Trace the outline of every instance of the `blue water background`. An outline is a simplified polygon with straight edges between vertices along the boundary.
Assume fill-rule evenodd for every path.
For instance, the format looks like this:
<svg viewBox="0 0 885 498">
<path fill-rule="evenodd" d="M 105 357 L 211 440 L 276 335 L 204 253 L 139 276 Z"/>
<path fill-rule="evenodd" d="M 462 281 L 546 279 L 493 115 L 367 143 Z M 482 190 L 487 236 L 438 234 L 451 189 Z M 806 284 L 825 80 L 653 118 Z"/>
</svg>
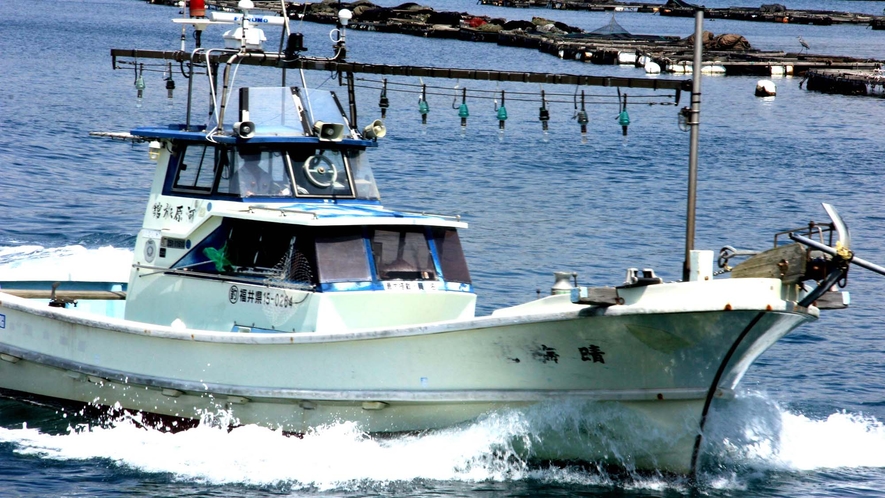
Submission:
<svg viewBox="0 0 885 498">
<path fill-rule="evenodd" d="M 678 129 L 676 106 L 638 104 L 649 91 L 631 90 L 629 136 L 621 136 L 615 89 L 585 88 L 588 94 L 600 95 L 589 108 L 589 143 L 582 144 L 572 102 L 575 87 L 506 84 L 426 79 L 433 91 L 427 128 L 420 126 L 416 93 L 391 92 L 387 136 L 370 156 L 386 207 L 460 214 L 471 226 L 461 234 L 479 298 L 478 313 L 524 302 L 549 291 L 553 271 L 576 271 L 581 285 L 620 284 L 627 267 L 653 268 L 668 281 L 681 278 L 689 136 Z M 4 0 L 0 5 L 0 214 L 0 248 L 7 259 L 74 248 L 131 247 L 143 216 L 152 171 L 145 146 L 87 137 L 89 131 L 126 131 L 137 126 L 182 121 L 185 80 L 176 73 L 176 103 L 168 107 L 161 73 L 147 73 L 144 105 L 137 109 L 132 68 L 112 70 L 110 48 L 177 49 L 180 29 L 169 21 L 179 10 L 134 0 Z M 0 496 L 296 496 L 608 494 L 667 496 L 690 493 L 684 482 L 658 476 L 618 478 L 597 470 L 533 468 L 495 460 L 494 444 L 468 458 L 470 470 L 431 457 L 466 442 L 470 433 L 453 433 L 420 443 L 396 442 L 414 457 L 398 458 L 385 450 L 354 462 L 345 455 L 365 448 L 349 433 L 320 436 L 312 449 L 274 439 L 261 448 L 220 432 L 199 443 L 181 437 L 168 444 L 157 435 L 110 431 L 107 439 L 66 436 L 67 415 L 3 400 L 0 411 Z M 747 374 L 738 400 L 716 407 L 701 493 L 713 496 L 880 496 L 885 485 L 885 359 L 881 337 L 885 278 L 854 268 L 849 277 L 852 308 L 828 313 L 774 345 Z M 885 207 L 880 176 L 885 150 L 882 131 L 885 101 L 877 98 L 825 95 L 800 89 L 800 78 L 778 78 L 776 99 L 758 99 L 753 94 L 758 77 L 704 77 L 696 247 L 716 250 L 725 245 L 757 250 L 770 246 L 774 232 L 826 219 L 819 202 L 835 204 L 850 227 L 858 256 L 885 264 Z M 635 67 L 596 66 L 519 48 L 353 31 L 347 36 L 351 61 L 644 77 Z M 811 43 L 813 53 L 885 59 L 885 32 L 858 26 L 807 26 L 708 20 L 705 30 L 745 35 L 755 48 L 798 52 L 797 35 Z M 591 30 L 606 24 L 613 14 L 486 7 L 469 0 L 433 0 L 425 6 L 513 19 L 549 18 Z M 694 20 L 621 12 L 615 19 L 632 33 L 689 36 Z M 500 138 L 492 100 L 469 99 L 470 117 L 463 137 L 455 108 L 462 89 L 508 91 L 506 133 Z M 205 458 L 214 442 L 245 455 L 241 459 L 222 460 L 201 473 L 162 463 L 179 451 Z M 885 1 L 789 1 L 787 7 L 881 13 Z M 311 55 L 330 56 L 329 26 L 300 24 Z M 379 117 L 377 89 L 359 89 L 360 123 Z M 538 119 L 541 89 L 550 98 L 550 131 L 545 137 Z M 272 467 L 269 455 L 296 463 L 262 479 L 256 470 Z M 317 459 L 329 468 L 346 467 L 339 475 L 297 471 Z M 312 73 L 309 81 L 334 90 L 335 79 L 324 73 Z M 204 46 L 218 39 L 223 27 L 204 34 Z M 359 83 L 377 88 L 377 77 L 364 75 Z M 417 78 L 390 78 L 400 83 L 421 84 Z M 708 7 L 730 6 L 730 1 L 706 1 Z M 367 461 L 389 459 L 384 471 Z M 493 424 L 492 440 L 507 432 Z"/>
</svg>

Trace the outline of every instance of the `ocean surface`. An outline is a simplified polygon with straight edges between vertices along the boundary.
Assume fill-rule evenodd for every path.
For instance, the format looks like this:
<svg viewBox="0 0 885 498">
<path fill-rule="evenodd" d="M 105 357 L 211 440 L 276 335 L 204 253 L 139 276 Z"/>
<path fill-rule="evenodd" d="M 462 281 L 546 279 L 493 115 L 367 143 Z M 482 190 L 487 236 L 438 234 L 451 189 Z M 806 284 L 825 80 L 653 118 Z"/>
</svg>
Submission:
<svg viewBox="0 0 885 498">
<path fill-rule="evenodd" d="M 321 428 L 299 440 L 256 426 L 227 431 L 208 424 L 175 435 L 140 429 L 134 420 L 100 427 L 84 415 L 0 399 L 0 496 L 118 497 L 289 496 L 775 496 L 885 496 L 885 311 L 885 278 L 855 267 L 849 275 L 850 309 L 828 312 L 776 344 L 749 370 L 735 399 L 714 404 L 704 448 L 704 464 L 696 487 L 679 477 L 582 467 L 554 467 L 507 456 L 512 440 L 530 436 L 532 414 L 508 413 L 454 429 L 389 440 L 375 440 L 348 423 Z M 461 215 L 471 226 L 461 234 L 483 314 L 549 293 L 554 271 L 575 271 L 582 285 L 617 285 L 629 267 L 652 268 L 667 281 L 682 278 L 689 134 L 678 129 L 677 106 L 646 91 L 628 89 L 629 135 L 621 135 L 617 90 L 390 77 L 388 134 L 370 155 L 385 206 Z M 110 48 L 178 49 L 177 9 L 134 0 L 2 0 L 0 12 L 0 266 L 29 268 L 58 265 L 98 271 L 128 255 L 143 216 L 152 170 L 146 146 L 88 137 L 90 131 L 126 131 L 137 126 L 183 122 L 185 81 L 175 68 L 176 98 L 168 105 L 163 73 L 147 64 L 144 101 L 137 107 L 133 67 L 112 68 Z M 881 177 L 885 155 L 885 99 L 815 94 L 800 88 L 801 78 L 776 78 L 776 98 L 755 98 L 756 77 L 703 77 L 696 247 L 717 250 L 726 245 L 747 249 L 767 249 L 775 232 L 827 219 L 820 202 L 836 205 L 852 231 L 854 251 L 867 260 L 885 264 L 885 194 Z M 348 35 L 350 61 L 645 77 L 639 68 L 587 65 L 531 50 L 352 30 Z M 801 35 L 814 53 L 885 59 L 885 32 L 857 26 L 801 26 L 719 20 L 704 23 L 709 32 L 744 34 L 755 48 L 798 52 Z M 609 22 L 613 14 L 496 8 L 465 0 L 422 1 L 431 7 L 515 19 L 540 16 L 592 30 Z M 689 36 L 694 20 L 621 12 L 615 20 L 632 33 Z M 885 1 L 790 0 L 787 8 L 882 13 Z M 361 124 L 378 117 L 379 78 L 363 75 L 358 93 Z M 330 26 L 296 23 L 312 56 L 331 56 Z M 588 136 L 583 142 L 575 119 L 575 94 L 587 93 Z M 571 406 L 551 406 L 548 415 L 593 424 L 592 414 Z M 416 90 L 422 83 L 430 87 L 428 125 L 421 126 Z M 506 131 L 499 135 L 493 95 L 506 90 Z M 469 124 L 462 132 L 456 110 L 463 88 L 468 88 Z M 327 73 L 310 73 L 309 82 L 334 90 L 337 80 Z M 545 134 L 537 117 L 544 90 L 551 119 Z M 203 36 L 204 46 L 218 44 L 223 28 L 213 27 Z M 731 0 L 709 0 L 707 7 L 728 7 Z M 268 38 L 278 44 L 277 33 L 268 28 Z"/>
</svg>

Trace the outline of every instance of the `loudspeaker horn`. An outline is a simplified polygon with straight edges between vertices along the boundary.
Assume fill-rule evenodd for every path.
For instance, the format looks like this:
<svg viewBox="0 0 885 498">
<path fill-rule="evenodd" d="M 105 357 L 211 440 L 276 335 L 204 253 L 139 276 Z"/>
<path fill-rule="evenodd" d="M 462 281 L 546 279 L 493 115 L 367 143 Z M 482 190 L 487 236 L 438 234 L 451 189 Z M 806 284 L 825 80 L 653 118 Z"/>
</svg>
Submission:
<svg viewBox="0 0 885 498">
<path fill-rule="evenodd" d="M 386 127 L 381 119 L 377 119 L 368 125 L 364 128 L 363 133 L 364 137 L 368 139 L 376 139 L 383 138 L 386 134 Z"/>
<path fill-rule="evenodd" d="M 320 140 L 339 141 L 343 139 L 345 129 L 343 124 L 335 123 L 327 123 L 320 121 L 316 121 L 314 125 L 314 130 L 317 136 Z"/>
<path fill-rule="evenodd" d="M 234 133 L 238 136 L 243 139 L 248 139 L 253 137 L 255 133 L 255 124 L 250 121 L 235 122 L 233 126 Z"/>
</svg>

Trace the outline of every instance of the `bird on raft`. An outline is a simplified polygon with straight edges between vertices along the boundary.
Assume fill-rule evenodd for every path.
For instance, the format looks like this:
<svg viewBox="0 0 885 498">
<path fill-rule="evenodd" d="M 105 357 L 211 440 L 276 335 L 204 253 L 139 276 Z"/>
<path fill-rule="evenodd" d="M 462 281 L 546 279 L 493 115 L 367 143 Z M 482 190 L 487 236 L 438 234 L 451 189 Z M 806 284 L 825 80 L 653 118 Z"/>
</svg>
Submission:
<svg viewBox="0 0 885 498">
<path fill-rule="evenodd" d="M 800 36 L 797 37 L 800 44 L 803 48 L 803 50 L 807 50 L 806 51 L 810 49 L 810 45 Z"/>
</svg>

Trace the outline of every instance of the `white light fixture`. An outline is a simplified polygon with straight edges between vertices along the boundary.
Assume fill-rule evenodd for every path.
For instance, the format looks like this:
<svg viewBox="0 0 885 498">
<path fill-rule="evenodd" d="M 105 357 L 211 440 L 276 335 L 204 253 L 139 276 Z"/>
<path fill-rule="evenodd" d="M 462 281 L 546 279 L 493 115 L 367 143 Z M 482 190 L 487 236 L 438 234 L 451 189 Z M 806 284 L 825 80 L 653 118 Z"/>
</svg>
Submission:
<svg viewBox="0 0 885 498">
<path fill-rule="evenodd" d="M 349 21 L 353 18 L 353 12 L 348 9 L 342 9 L 338 12 L 338 16 L 341 26 L 347 26 Z"/>
<path fill-rule="evenodd" d="M 154 161 L 158 160 L 159 158 L 161 147 L 161 143 L 158 141 L 151 141 L 149 144 L 149 158 Z"/>
</svg>

